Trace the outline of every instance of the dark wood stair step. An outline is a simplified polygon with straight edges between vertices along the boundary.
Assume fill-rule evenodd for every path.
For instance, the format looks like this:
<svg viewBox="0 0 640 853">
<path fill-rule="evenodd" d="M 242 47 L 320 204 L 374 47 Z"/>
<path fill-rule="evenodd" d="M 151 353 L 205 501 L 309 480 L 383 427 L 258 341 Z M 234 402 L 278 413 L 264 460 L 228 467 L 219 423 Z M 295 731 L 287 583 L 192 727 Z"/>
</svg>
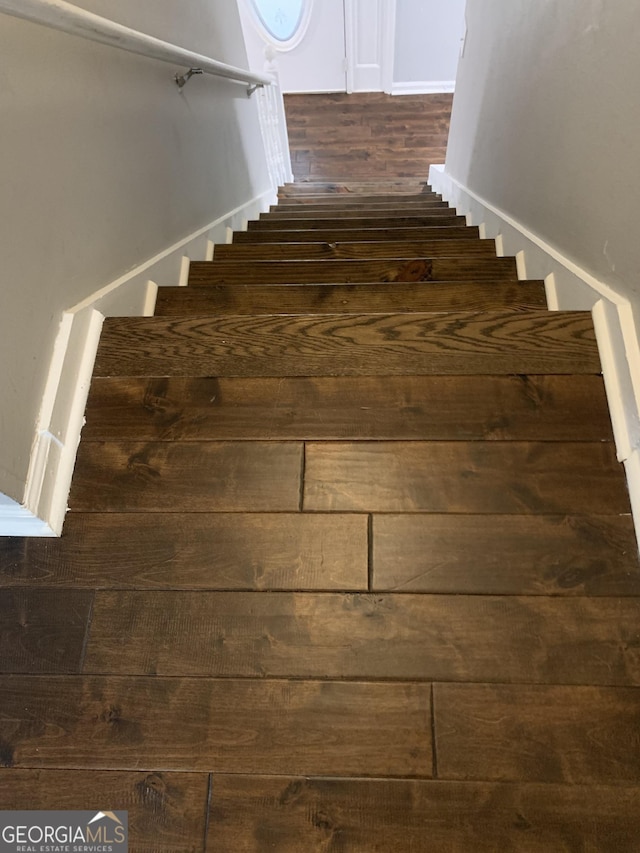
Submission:
<svg viewBox="0 0 640 853">
<path fill-rule="evenodd" d="M 612 435 L 602 377 L 593 375 L 571 376 L 531 376 L 384 376 L 293 378 L 202 378 L 198 379 L 94 378 L 89 395 L 82 441 L 125 439 L 176 441 L 238 439 L 359 439 L 612 441 Z"/>
<path fill-rule="evenodd" d="M 333 216 L 349 215 L 353 212 L 358 216 L 360 211 L 378 212 L 382 215 L 400 210 L 406 211 L 407 215 L 423 212 L 427 213 L 437 209 L 451 209 L 448 203 L 439 199 L 427 199 L 419 201 L 409 201 L 405 200 L 393 202 L 371 202 L 365 198 L 362 202 L 345 202 L 338 204 L 279 204 L 270 206 L 269 212 L 260 213 L 260 219 L 278 215 L 287 218 L 305 217 L 318 214 Z"/>
<path fill-rule="evenodd" d="M 419 205 L 409 205 L 383 206 L 378 208 L 365 205 L 351 209 L 327 208 L 321 205 L 318 209 L 306 208 L 302 210 L 285 208 L 278 212 L 277 208 L 270 212 L 261 213 L 257 221 L 261 222 L 270 221 L 292 221 L 312 219 L 317 217 L 337 219 L 368 218 L 392 218 L 412 216 L 426 218 L 434 218 L 452 216 L 456 215 L 456 209 L 452 208 L 445 202 L 433 202 Z"/>
<path fill-rule="evenodd" d="M 419 193 L 423 192 L 428 193 L 434 192 L 428 183 L 411 178 L 395 178 L 385 180 L 337 181 L 301 181 L 294 183 L 288 183 L 279 188 L 278 195 L 282 197 L 312 194 L 335 195 L 341 196 L 356 194 L 386 193 L 393 194 Z"/>
<path fill-rule="evenodd" d="M 273 230 L 294 230 L 321 229 L 401 228 L 466 226 L 466 218 L 446 209 L 441 209 L 426 217 L 423 213 L 409 216 L 406 212 L 400 211 L 397 216 L 381 215 L 373 213 L 367 216 L 319 217 L 286 219 L 282 218 L 269 218 L 248 221 L 248 231 Z"/>
<path fill-rule="evenodd" d="M 438 240 L 479 240 L 480 230 L 474 225 L 454 225 L 442 228 L 317 228 L 264 231 L 235 231 L 231 245 L 250 243 L 321 243 L 372 242 L 406 240 L 417 242 L 427 241 L 432 243 Z"/>
<path fill-rule="evenodd" d="M 155 312 L 157 316 L 244 314 L 340 313 L 411 312 L 466 310 L 481 310 L 501 307 L 522 308 L 541 308 L 546 306 L 545 288 L 542 282 L 514 282 L 491 281 L 486 282 L 438 282 L 426 284 L 376 283 L 365 284 L 249 285 L 210 285 L 206 287 L 161 287 L 158 291 Z"/>
<path fill-rule="evenodd" d="M 360 194 L 355 197 L 351 194 L 313 194 L 285 196 L 280 197 L 277 209 L 283 209 L 290 206 L 323 205 L 340 207 L 356 203 L 365 204 L 387 204 L 391 202 L 390 206 L 407 203 L 418 203 L 426 201 L 442 201 L 442 196 L 436 193 L 416 192 L 401 194 L 396 193 L 378 194 Z"/>
<path fill-rule="evenodd" d="M 206 286 L 216 284 L 289 284 L 322 283 L 423 282 L 454 280 L 490 280 L 519 281 L 515 259 L 506 257 L 481 258 L 437 258 L 399 258 L 364 260 L 353 259 L 349 260 L 225 261 L 194 262 L 190 264 L 188 284 L 192 286 Z"/>
<path fill-rule="evenodd" d="M 169 318 L 106 318 L 93 375 L 164 376 L 327 376 L 388 375 L 572 373 L 600 373 L 600 365 L 591 316 L 588 312 L 515 311 L 504 309 L 479 313 L 274 316 L 249 316 Z"/>
<path fill-rule="evenodd" d="M 416 242 L 427 241 L 431 243 L 441 240 L 445 241 L 479 239 L 479 229 L 474 226 L 462 226 L 403 228 L 339 228 L 325 229 L 257 230 L 234 232 L 232 245 L 252 243 L 319 242 L 352 242 L 409 241 Z"/>
<path fill-rule="evenodd" d="M 214 260 L 228 260 L 249 259 L 253 260 L 324 259 L 358 259 L 424 257 L 496 257 L 495 240 L 470 239 L 459 240 L 405 241 L 397 240 L 348 242 L 344 241 L 319 242 L 245 243 L 219 244 L 215 246 Z"/>
</svg>

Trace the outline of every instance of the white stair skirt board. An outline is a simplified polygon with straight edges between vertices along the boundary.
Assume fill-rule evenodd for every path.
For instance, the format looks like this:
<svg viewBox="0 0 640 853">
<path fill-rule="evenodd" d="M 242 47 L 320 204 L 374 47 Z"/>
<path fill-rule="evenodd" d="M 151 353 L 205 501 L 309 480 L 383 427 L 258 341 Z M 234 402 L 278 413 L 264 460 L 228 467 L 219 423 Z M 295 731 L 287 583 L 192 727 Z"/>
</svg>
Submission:
<svg viewBox="0 0 640 853">
<path fill-rule="evenodd" d="M 23 503 L 19 504 L 0 493 L 0 536 L 58 536 L 62 531 L 76 455 L 84 420 L 84 412 L 103 321 L 106 316 L 152 316 L 158 287 L 185 284 L 189 260 L 203 260 L 211 255 L 211 244 L 227 242 L 228 229 L 239 230 L 277 201 L 277 190 L 270 189 L 158 254 L 63 313 L 51 360 L 33 445 Z"/>
<path fill-rule="evenodd" d="M 391 90 L 391 95 L 441 94 L 439 93 L 454 93 L 456 81 L 453 80 L 449 81 L 394 81 Z"/>
<path fill-rule="evenodd" d="M 637 538 L 640 543 L 640 352 L 639 333 L 630 301 L 608 284 L 596 278 L 526 227 L 460 183 L 446 172 L 444 165 L 431 165 L 428 181 L 433 189 L 467 218 L 467 224 L 481 226 L 486 237 L 495 237 L 499 254 L 518 256 L 518 271 L 521 278 L 545 280 L 548 306 L 552 310 L 592 310 L 618 458 L 625 466 Z"/>
</svg>

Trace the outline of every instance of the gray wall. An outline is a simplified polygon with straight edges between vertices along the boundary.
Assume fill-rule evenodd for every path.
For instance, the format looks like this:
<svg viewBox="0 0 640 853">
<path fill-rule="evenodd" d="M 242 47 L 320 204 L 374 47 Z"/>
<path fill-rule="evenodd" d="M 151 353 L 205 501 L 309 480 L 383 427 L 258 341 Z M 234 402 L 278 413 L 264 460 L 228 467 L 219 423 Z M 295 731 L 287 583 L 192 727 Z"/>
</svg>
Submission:
<svg viewBox="0 0 640 853">
<path fill-rule="evenodd" d="M 0 220 L 2 224 L 0 342 L 0 491 L 21 502 L 37 417 L 61 313 L 143 261 L 269 188 L 270 184 L 261 142 L 255 100 L 247 99 L 243 86 L 212 78 L 195 78 L 180 95 L 173 81 L 174 67 L 0 15 Z M 236 4 L 229 0 L 76 0 L 76 5 L 225 62 L 246 67 L 246 57 Z"/>
<path fill-rule="evenodd" d="M 467 10 L 468 33 L 464 57 L 460 63 L 445 170 L 460 182 L 546 240 L 593 275 L 640 303 L 640 241 L 636 233 L 637 206 L 640 195 L 640 111 L 638 107 L 640 5 L 619 0 L 469 0 Z"/>
<path fill-rule="evenodd" d="M 464 16 L 465 0 L 397 0 L 395 42 L 394 83 L 452 81 L 456 79 L 456 71 L 460 49 L 460 41 L 464 31 Z"/>
</svg>

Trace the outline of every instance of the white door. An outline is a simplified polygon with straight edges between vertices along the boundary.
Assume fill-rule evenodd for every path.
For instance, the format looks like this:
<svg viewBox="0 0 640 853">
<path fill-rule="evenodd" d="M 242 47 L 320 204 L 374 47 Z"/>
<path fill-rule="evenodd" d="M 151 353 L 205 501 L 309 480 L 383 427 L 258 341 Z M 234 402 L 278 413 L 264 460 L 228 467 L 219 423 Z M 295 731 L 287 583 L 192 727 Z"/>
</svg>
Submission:
<svg viewBox="0 0 640 853">
<path fill-rule="evenodd" d="M 239 6 L 251 70 L 261 71 L 275 62 L 283 92 L 345 92 L 347 87 L 345 33 L 345 0 L 240 0 Z"/>
</svg>

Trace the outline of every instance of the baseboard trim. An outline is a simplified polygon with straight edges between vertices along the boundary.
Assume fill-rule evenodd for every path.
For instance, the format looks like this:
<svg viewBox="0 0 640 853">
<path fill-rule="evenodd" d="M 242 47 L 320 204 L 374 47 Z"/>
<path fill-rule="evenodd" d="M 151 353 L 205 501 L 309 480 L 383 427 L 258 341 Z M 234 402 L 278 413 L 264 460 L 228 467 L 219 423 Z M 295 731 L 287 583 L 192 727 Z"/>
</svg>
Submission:
<svg viewBox="0 0 640 853">
<path fill-rule="evenodd" d="M 0 494 L 0 536 L 58 536 L 62 531 L 76 455 L 84 420 L 84 412 L 103 321 L 106 316 L 149 316 L 153 314 L 158 286 L 186 284 L 189 261 L 209 259 L 214 244 L 228 242 L 228 230 L 246 229 L 246 223 L 277 202 L 277 190 L 270 189 L 186 237 L 99 290 L 63 313 L 53 351 L 33 443 L 23 503 L 19 504 Z"/>
<path fill-rule="evenodd" d="M 391 95 L 439 94 L 442 93 L 454 93 L 456 81 L 452 80 L 450 81 L 401 81 L 393 82 L 391 89 Z"/>
<path fill-rule="evenodd" d="M 472 191 L 447 173 L 443 165 L 435 165 L 430 168 L 429 182 L 434 190 L 467 217 L 468 224 L 481 225 L 485 237 L 495 237 L 501 254 L 518 256 L 518 269 L 520 278 L 544 279 L 549 309 L 554 310 L 588 310 L 592 312 L 611 417 L 618 458 L 625 466 L 637 536 L 640 542 L 640 352 L 639 333 L 630 301 L 609 284 L 597 278 L 522 224 Z"/>
</svg>

